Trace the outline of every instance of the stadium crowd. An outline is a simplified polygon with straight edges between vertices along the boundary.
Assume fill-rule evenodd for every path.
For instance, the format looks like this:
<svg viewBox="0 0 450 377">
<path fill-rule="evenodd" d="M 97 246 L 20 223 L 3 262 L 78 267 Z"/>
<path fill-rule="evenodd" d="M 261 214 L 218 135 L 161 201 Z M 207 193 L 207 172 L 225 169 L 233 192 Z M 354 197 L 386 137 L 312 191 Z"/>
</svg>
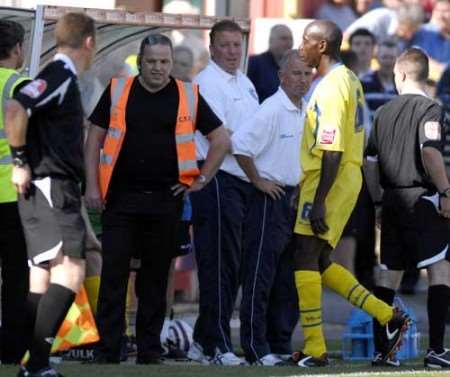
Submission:
<svg viewBox="0 0 450 377">
<path fill-rule="evenodd" d="M 403 292 L 413 292 L 418 270 L 427 269 L 428 283 L 429 346 L 423 363 L 430 368 L 450 368 L 450 350 L 444 346 L 445 323 L 450 303 L 450 254 L 448 250 L 450 206 L 450 131 L 450 0 L 361 1 L 329 0 L 317 9 L 316 20 L 306 26 L 300 46 L 293 46 L 293 34 L 287 25 L 275 25 L 270 32 L 268 51 L 249 58 L 247 75 L 243 71 L 243 31 L 233 20 L 218 21 L 209 32 L 210 61 L 198 72 L 193 73 L 194 55 L 187 46 L 175 47 L 166 35 L 155 33 L 142 39 L 133 69 L 124 69 L 108 83 L 91 114 L 83 112 L 78 76 L 89 69 L 95 54 L 96 38 L 94 21 L 84 14 L 68 13 L 56 23 L 57 55 L 33 80 L 17 73 L 23 63 L 24 29 L 16 22 L 0 20 L 0 88 L 3 97 L 0 112 L 0 252 L 2 267 L 2 316 L 1 363 L 18 364 L 29 349 L 29 359 L 17 376 L 61 376 L 48 362 L 52 345 L 81 286 L 85 286 L 100 334 L 93 363 L 114 364 L 123 361 L 128 322 L 126 311 L 130 270 L 134 270 L 137 311 L 135 331 L 138 364 L 160 364 L 162 352 L 160 336 L 172 299 L 173 258 L 194 251 L 199 283 L 199 311 L 189 349 L 182 356 L 203 364 L 320 367 L 329 365 L 321 315 L 322 286 L 328 287 L 374 317 L 375 366 L 401 366 L 395 354 L 411 321 L 406 313 L 392 305 L 404 271 Z M 232 347 L 230 323 L 240 288 L 240 340 L 244 356 L 239 358 Z M 298 322 L 303 329 L 304 347 L 297 352 L 291 348 L 291 336 Z M 84 207 L 101 214 L 101 231 L 93 231 Z M 381 227 L 380 256 L 375 255 L 376 225 Z M 373 272 L 379 256 L 381 274 L 376 280 Z"/>
</svg>

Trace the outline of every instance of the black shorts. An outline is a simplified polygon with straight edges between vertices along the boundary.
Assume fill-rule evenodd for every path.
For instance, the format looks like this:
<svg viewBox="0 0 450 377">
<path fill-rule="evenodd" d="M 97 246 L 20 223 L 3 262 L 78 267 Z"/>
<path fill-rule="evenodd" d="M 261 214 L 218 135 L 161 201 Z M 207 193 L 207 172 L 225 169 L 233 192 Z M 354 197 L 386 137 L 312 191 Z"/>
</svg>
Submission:
<svg viewBox="0 0 450 377">
<path fill-rule="evenodd" d="M 55 258 L 61 248 L 64 255 L 79 258 L 85 258 L 85 248 L 86 230 L 81 214 L 81 198 L 79 186 L 75 181 L 56 179 L 48 177 L 32 181 L 28 194 L 19 196 L 19 209 L 26 240 L 29 261 L 29 265 L 38 265 L 49 261 Z"/>
<path fill-rule="evenodd" d="M 425 268 L 443 259 L 450 260 L 450 255 L 448 248 L 450 231 L 449 220 L 439 215 L 437 208 L 438 199 L 437 194 L 429 199 L 433 199 L 434 203 L 423 196 L 419 197 L 411 207 L 400 206 L 401 199 L 394 194 L 384 193 L 381 229 L 381 253 L 380 258 L 381 268 L 393 270 L 404 270 L 408 267 Z"/>
</svg>

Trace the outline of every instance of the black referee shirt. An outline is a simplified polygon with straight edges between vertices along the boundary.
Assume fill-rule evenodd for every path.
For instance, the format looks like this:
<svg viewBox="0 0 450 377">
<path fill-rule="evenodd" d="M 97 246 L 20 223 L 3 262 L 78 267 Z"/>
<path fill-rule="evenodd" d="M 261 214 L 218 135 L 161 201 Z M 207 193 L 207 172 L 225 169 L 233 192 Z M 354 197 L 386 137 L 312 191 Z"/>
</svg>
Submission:
<svg viewBox="0 0 450 377">
<path fill-rule="evenodd" d="M 178 182 L 178 162 L 175 138 L 175 130 L 179 98 L 178 89 L 174 78 L 160 91 L 153 93 L 147 91 L 136 78 L 132 85 L 126 108 L 126 123 L 127 129 L 120 153 L 114 169 L 110 190 L 137 191 L 166 190 Z M 207 135 L 222 124 L 200 94 L 199 96 L 196 127 L 202 134 Z M 105 129 L 109 128 L 111 102 L 110 93 L 111 89 L 110 84 L 106 89 L 89 119 L 94 124 Z"/>
<path fill-rule="evenodd" d="M 368 157 L 378 157 L 381 184 L 384 189 L 421 187 L 425 189 L 435 189 L 425 170 L 422 161 L 421 146 L 426 143 L 431 143 L 442 151 L 442 144 L 441 136 L 445 134 L 441 123 L 442 109 L 440 105 L 433 100 L 422 95 L 412 94 L 404 94 L 384 105 L 376 112 L 373 126 L 366 153 Z"/>
<path fill-rule="evenodd" d="M 57 59 L 49 64 L 39 73 L 35 79 L 27 84 L 14 94 L 14 98 L 25 108 L 30 117 L 27 134 L 27 142 L 29 162 L 34 178 L 49 176 L 67 178 L 79 182 L 84 180 L 83 137 L 83 113 L 79 89 L 76 76 L 67 63 L 69 58 L 64 56 L 65 61 Z"/>
</svg>

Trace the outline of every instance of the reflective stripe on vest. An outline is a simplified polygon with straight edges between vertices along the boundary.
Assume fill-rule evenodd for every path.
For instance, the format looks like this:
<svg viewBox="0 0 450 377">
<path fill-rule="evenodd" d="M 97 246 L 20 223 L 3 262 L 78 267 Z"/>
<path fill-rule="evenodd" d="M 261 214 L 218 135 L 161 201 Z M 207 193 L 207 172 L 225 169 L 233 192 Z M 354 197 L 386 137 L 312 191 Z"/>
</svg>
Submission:
<svg viewBox="0 0 450 377">
<path fill-rule="evenodd" d="M 177 118 L 175 129 L 175 138 L 178 161 L 179 177 L 179 181 L 184 184 L 190 186 L 199 174 L 196 159 L 196 151 L 194 138 L 195 128 L 196 111 L 198 103 L 198 87 L 193 84 L 175 80 L 176 82 L 179 94 L 179 100 Z M 126 108 L 131 88 L 135 77 L 129 78 L 113 79 L 111 82 L 111 101 L 110 122 L 100 160 L 99 180 L 102 198 L 105 200 L 115 164 L 119 155 L 126 131 Z"/>
<path fill-rule="evenodd" d="M 1 186 L 0 195 L 0 203 L 13 202 L 17 200 L 17 191 L 11 181 L 12 163 L 12 158 L 8 142 L 6 138 L 6 133 L 4 129 L 4 113 L 7 100 L 10 99 L 17 84 L 28 78 L 22 76 L 12 69 L 0 68 L 0 87 L 1 97 L 0 120 L 0 188 Z"/>
</svg>

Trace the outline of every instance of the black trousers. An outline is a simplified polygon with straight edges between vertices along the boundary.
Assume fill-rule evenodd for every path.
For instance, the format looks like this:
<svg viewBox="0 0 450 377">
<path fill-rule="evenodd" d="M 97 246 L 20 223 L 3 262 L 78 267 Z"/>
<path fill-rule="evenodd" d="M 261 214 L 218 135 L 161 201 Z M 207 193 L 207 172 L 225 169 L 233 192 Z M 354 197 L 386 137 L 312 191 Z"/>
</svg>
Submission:
<svg viewBox="0 0 450 377">
<path fill-rule="evenodd" d="M 29 289 L 29 269 L 28 269 L 26 248 L 24 236 L 16 202 L 0 204 L 0 248 L 1 268 L 2 286 L 1 291 L 2 329 L 0 350 L 1 354 L 1 362 L 5 364 L 19 363 L 27 347 L 27 342 L 31 329 L 27 325 L 29 322 L 27 316 L 27 297 Z"/>
<path fill-rule="evenodd" d="M 126 193 L 115 193 L 108 201 L 102 217 L 103 231 L 102 239 L 103 259 L 97 317 L 97 322 L 101 339 L 98 351 L 100 356 L 111 362 L 118 362 L 120 358 L 120 350 L 121 338 L 124 331 L 124 320 L 130 260 L 137 252 L 142 262 L 136 278 L 136 291 L 138 298 L 138 305 L 136 323 L 136 335 L 138 351 L 138 361 L 144 362 L 150 358 L 159 357 L 161 351 L 160 340 L 160 333 L 163 325 L 166 307 L 166 292 L 169 266 L 175 253 L 177 230 L 181 218 L 182 196 L 174 197 L 168 192 Z"/>
<path fill-rule="evenodd" d="M 210 183 L 200 191 L 190 194 L 193 211 L 193 220 L 194 240 L 200 292 L 199 313 L 194 330 L 193 338 L 204 348 L 204 352 L 209 355 L 213 355 L 217 347 L 223 353 L 233 351 L 230 333 L 230 320 L 233 312 L 240 281 L 243 240 L 245 236 L 245 220 L 253 187 L 251 184 L 220 170 Z"/>
</svg>

